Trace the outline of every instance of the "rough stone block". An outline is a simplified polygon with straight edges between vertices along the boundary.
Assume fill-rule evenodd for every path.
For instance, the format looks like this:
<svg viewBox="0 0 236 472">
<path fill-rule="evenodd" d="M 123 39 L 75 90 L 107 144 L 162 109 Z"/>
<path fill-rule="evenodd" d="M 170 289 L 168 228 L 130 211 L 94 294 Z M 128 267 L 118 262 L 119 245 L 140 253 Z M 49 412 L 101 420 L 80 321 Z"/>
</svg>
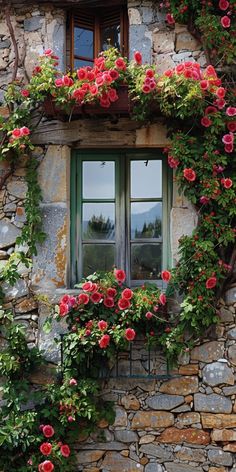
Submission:
<svg viewBox="0 0 236 472">
<path fill-rule="evenodd" d="M 178 427 L 182 427 L 182 428 L 196 423 L 200 423 L 200 417 L 199 413 L 193 412 L 186 412 L 188 413 L 183 413 L 178 415 L 177 419 L 177 423 Z"/>
<path fill-rule="evenodd" d="M 124 407 L 125 409 L 130 410 L 139 410 L 140 406 L 140 402 L 139 401 L 135 396 L 136 395 L 129 394 L 131 395 L 126 395 L 121 398 L 121 403 Z"/>
<path fill-rule="evenodd" d="M 185 376 L 181 377 L 175 378 L 163 383 L 160 388 L 159 391 L 162 393 L 164 393 L 176 395 L 186 395 L 197 392 L 198 390 L 198 378 L 194 376 Z"/>
<path fill-rule="evenodd" d="M 100 466 L 102 471 L 103 470 L 109 472 L 142 472 L 144 471 L 144 467 L 139 463 L 130 459 L 127 457 L 123 457 L 119 453 L 113 452 L 108 452 L 105 456 L 104 460 L 102 462 L 101 466 Z"/>
<path fill-rule="evenodd" d="M 128 11 L 129 21 L 129 25 L 140 25 L 142 23 L 141 16 L 139 9 L 135 8 L 129 8 Z"/>
<path fill-rule="evenodd" d="M 0 43 L 0 49 L 2 49 L 9 48 L 11 45 L 11 41 L 8 39 L 4 39 L 6 40 L 1 40 Z"/>
<path fill-rule="evenodd" d="M 231 453 L 227 452 L 225 452 L 221 449 L 212 449 L 208 451 L 208 457 L 211 463 L 219 465 L 228 466 L 232 466 L 233 462 L 232 456 Z"/>
<path fill-rule="evenodd" d="M 76 455 L 77 463 L 80 464 L 89 464 L 95 462 L 96 462 L 101 459 L 104 454 L 104 451 L 94 450 L 92 451 L 82 451 L 77 454 Z"/>
<path fill-rule="evenodd" d="M 27 189 L 27 185 L 25 182 L 17 180 L 11 180 L 7 185 L 7 189 L 10 194 L 20 199 L 24 199 L 26 195 Z"/>
<path fill-rule="evenodd" d="M 153 62 L 156 66 L 156 70 L 158 74 L 163 74 L 166 70 L 171 69 L 175 67 L 175 63 L 172 58 L 172 54 L 168 53 L 170 54 L 164 53 L 166 54 L 155 54 L 157 53 L 153 54 Z"/>
<path fill-rule="evenodd" d="M 203 362 L 208 363 L 215 361 L 223 357 L 224 353 L 224 342 L 212 341 L 203 344 L 194 348 L 193 349 L 191 353 L 191 359 L 194 360 Z"/>
<path fill-rule="evenodd" d="M 127 412 L 122 408 L 117 406 L 115 409 L 116 417 L 115 415 L 115 420 L 113 425 L 114 427 L 121 426 L 127 426 Z"/>
<path fill-rule="evenodd" d="M 42 192 L 43 202 L 46 203 L 66 202 L 68 198 L 67 195 L 68 181 L 69 179 L 68 170 L 70 155 L 70 151 L 68 146 L 49 145 L 47 152 L 38 169 L 38 176 L 39 182 Z"/>
<path fill-rule="evenodd" d="M 150 462 L 145 468 L 145 472 L 163 472 L 163 467 L 159 464 L 154 463 Z"/>
<path fill-rule="evenodd" d="M 189 32 L 185 31 L 177 34 L 176 40 L 176 44 L 175 48 L 177 52 L 181 50 L 186 50 L 193 51 L 201 49 L 201 43 L 194 38 Z"/>
<path fill-rule="evenodd" d="M 51 332 L 47 334 L 43 330 L 43 326 L 50 313 L 50 309 L 44 304 L 39 304 L 39 332 L 38 347 L 40 351 L 43 351 L 44 357 L 47 361 L 56 364 L 60 363 L 60 350 L 58 346 L 54 340 L 55 338 L 59 339 L 60 335 L 67 331 L 67 327 L 65 322 L 60 322 L 53 321 L 52 326 Z"/>
<path fill-rule="evenodd" d="M 203 470 L 201 467 L 191 466 L 188 464 L 170 463 L 164 463 L 165 469 L 166 467 L 166 472 L 203 472 Z"/>
<path fill-rule="evenodd" d="M 206 454 L 204 450 L 202 449 L 194 449 L 186 447 L 181 447 L 180 451 L 179 451 L 176 453 L 176 457 L 181 461 L 188 461 L 193 462 L 191 461 L 198 462 L 205 462 L 206 458 Z"/>
<path fill-rule="evenodd" d="M 215 386 L 226 383 L 224 384 L 234 385 L 234 376 L 231 369 L 228 367 L 227 363 L 221 362 L 214 362 L 204 367 L 203 372 L 203 382 L 211 386 Z M 235 351 L 235 356 L 236 354 L 236 349 Z"/>
<path fill-rule="evenodd" d="M 174 52 L 175 48 L 174 42 L 175 40 L 175 34 L 173 31 L 169 31 L 163 32 L 158 31 L 153 33 L 153 46 L 154 52 L 158 53 L 158 54 Z"/>
<path fill-rule="evenodd" d="M 138 441 L 138 436 L 134 431 L 126 430 L 118 430 L 115 432 L 115 436 L 116 440 L 125 443 L 129 443 Z"/>
<path fill-rule="evenodd" d="M 139 439 L 139 443 L 140 445 L 145 444 L 149 444 L 153 442 L 154 440 L 155 442 L 156 436 L 151 434 L 147 434 L 147 435 L 142 436 L 140 440 Z"/>
<path fill-rule="evenodd" d="M 174 428 L 168 428 L 164 430 L 158 438 L 158 442 L 177 444 L 187 443 L 191 444 L 200 445 L 205 445 L 209 444 L 210 440 L 210 436 L 208 432 L 197 429 L 192 428 L 186 429 L 179 429 L 172 427 Z"/>
<path fill-rule="evenodd" d="M 219 312 L 219 317 L 220 315 L 221 322 L 226 323 L 230 323 L 234 321 L 234 315 L 231 311 L 224 307 L 222 307 Z"/>
<path fill-rule="evenodd" d="M 152 456 L 157 457 L 160 462 L 164 462 L 166 460 L 173 460 L 173 454 L 165 448 L 160 446 L 161 445 L 153 444 L 145 444 L 147 445 L 142 445 L 140 448 L 140 452 L 141 452 L 149 456 L 149 455 Z"/>
<path fill-rule="evenodd" d="M 148 406 L 152 409 L 157 410 L 171 410 L 184 403 L 184 397 L 182 396 L 176 395 L 161 394 L 153 396 L 147 398 L 146 402 Z"/>
<path fill-rule="evenodd" d="M 141 430 L 147 428 L 165 428 L 174 424 L 174 416 L 172 413 L 161 411 L 160 412 L 154 411 L 140 411 L 135 414 L 132 421 L 132 429 L 139 429 Z"/>
<path fill-rule="evenodd" d="M 36 309 L 38 305 L 36 300 L 33 298 L 28 298 L 15 305 L 15 313 L 26 313 Z"/>
<path fill-rule="evenodd" d="M 234 344 L 230 346 L 228 351 L 228 355 L 229 359 L 233 365 L 236 365 L 236 344 Z"/>
<path fill-rule="evenodd" d="M 236 431 L 231 430 L 227 429 L 214 429 L 211 434 L 211 437 L 212 441 L 219 442 L 229 442 L 236 441 Z"/>
<path fill-rule="evenodd" d="M 222 413 L 231 413 L 232 411 L 232 404 L 230 399 L 226 398 L 223 396 L 215 394 L 205 395 L 200 393 L 196 393 L 194 396 L 194 407 L 195 411 L 203 412 Z"/>
<path fill-rule="evenodd" d="M 148 36 L 147 38 L 147 33 L 148 31 L 146 26 L 144 25 L 130 25 L 129 32 L 130 57 L 132 58 L 135 51 L 140 50 L 138 51 L 142 51 L 143 63 L 149 63 L 150 65 L 151 59 L 151 40 Z"/>
<path fill-rule="evenodd" d="M 215 428 L 218 429 L 231 428 L 235 428 L 236 426 L 236 414 L 218 414 L 202 413 L 201 415 L 202 425 L 204 429 L 211 429 Z"/>
<path fill-rule="evenodd" d="M 0 249 L 9 247 L 15 243 L 16 239 L 21 233 L 19 229 L 10 222 L 7 218 L 4 218 L 0 220 Z"/>
<path fill-rule="evenodd" d="M 44 18 L 43 16 L 34 16 L 30 18 L 26 18 L 24 21 L 24 30 L 30 32 L 36 31 L 40 29 L 41 27 L 42 22 Z"/>
<path fill-rule="evenodd" d="M 172 256 L 174 261 L 178 261 L 179 255 L 178 257 L 179 245 L 179 239 L 184 235 L 191 235 L 193 231 L 197 224 L 198 218 L 196 211 L 185 208 L 172 208 L 171 213 L 171 240 Z"/>
<path fill-rule="evenodd" d="M 236 340 L 236 328 L 232 328 L 234 329 L 229 330 L 227 334 L 227 338 L 231 340 Z"/>
<path fill-rule="evenodd" d="M 182 375 L 198 375 L 199 369 L 198 365 L 196 364 L 191 364 L 184 366 L 180 366 L 179 370 L 179 374 Z"/>
<path fill-rule="evenodd" d="M 16 281 L 16 283 L 12 286 L 6 282 L 2 283 L 2 288 L 5 295 L 5 300 L 6 302 L 14 299 L 15 300 L 24 296 L 28 295 L 28 288 L 26 283 L 24 279 L 20 279 Z"/>
</svg>

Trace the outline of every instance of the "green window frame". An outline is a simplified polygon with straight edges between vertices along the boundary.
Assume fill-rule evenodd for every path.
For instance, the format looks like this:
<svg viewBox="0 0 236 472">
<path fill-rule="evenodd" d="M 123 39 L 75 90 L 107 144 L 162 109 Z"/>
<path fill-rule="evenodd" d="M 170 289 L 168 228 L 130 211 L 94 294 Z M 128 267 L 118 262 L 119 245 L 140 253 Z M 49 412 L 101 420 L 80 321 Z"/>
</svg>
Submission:
<svg viewBox="0 0 236 472">
<path fill-rule="evenodd" d="M 139 255 L 146 250 L 150 257 L 153 251 L 158 251 L 157 247 L 161 247 L 161 263 L 158 272 L 170 265 L 170 245 L 169 216 L 171 208 L 171 201 L 170 170 L 160 149 L 152 151 L 100 151 L 96 152 L 75 150 L 72 154 L 71 173 L 71 287 L 89 274 L 83 274 L 83 257 L 86 253 L 86 247 L 92 246 L 96 254 L 103 249 L 104 252 L 112 252 L 112 248 L 108 249 L 108 245 L 113 246 L 115 255 L 114 265 L 125 270 L 127 275 L 127 284 L 134 286 L 142 285 L 146 281 L 152 282 L 162 286 L 162 282 L 155 273 L 154 277 L 132 278 L 131 269 L 131 252 L 133 255 L 133 261 L 135 261 L 135 250 L 139 251 Z M 114 161 L 115 173 L 115 191 L 114 198 L 88 198 L 83 195 L 83 162 L 89 163 L 93 161 L 103 163 Z M 92 204 L 114 206 L 115 210 L 115 239 L 97 239 L 93 237 L 89 240 L 85 235 L 84 231 L 82 210 Z M 148 166 L 149 161 L 157 161 L 162 170 L 161 182 L 162 194 L 154 197 L 137 197 L 137 195 L 131 195 L 131 166 L 139 161 Z M 131 233 L 131 207 L 153 204 L 162 206 L 161 235 L 142 237 L 143 229 L 141 235 L 136 231 Z M 157 224 L 155 219 L 155 229 Z"/>
</svg>

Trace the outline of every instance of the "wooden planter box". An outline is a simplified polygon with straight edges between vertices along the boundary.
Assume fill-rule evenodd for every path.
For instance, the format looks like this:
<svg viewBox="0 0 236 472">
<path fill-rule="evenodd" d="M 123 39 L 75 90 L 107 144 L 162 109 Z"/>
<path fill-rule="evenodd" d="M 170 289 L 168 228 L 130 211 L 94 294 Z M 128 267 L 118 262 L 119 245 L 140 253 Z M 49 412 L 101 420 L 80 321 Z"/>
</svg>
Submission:
<svg viewBox="0 0 236 472">
<path fill-rule="evenodd" d="M 54 98 L 52 96 L 48 96 L 43 105 L 44 111 L 46 116 L 59 118 L 65 116 L 77 116 L 88 117 L 92 116 L 117 115 L 129 115 L 133 108 L 133 104 L 130 100 L 128 96 L 128 90 L 127 86 L 121 86 L 117 92 L 119 97 L 117 101 L 111 104 L 109 108 L 102 108 L 99 104 L 93 105 L 88 104 L 78 105 L 77 104 L 68 112 L 56 106 Z"/>
</svg>

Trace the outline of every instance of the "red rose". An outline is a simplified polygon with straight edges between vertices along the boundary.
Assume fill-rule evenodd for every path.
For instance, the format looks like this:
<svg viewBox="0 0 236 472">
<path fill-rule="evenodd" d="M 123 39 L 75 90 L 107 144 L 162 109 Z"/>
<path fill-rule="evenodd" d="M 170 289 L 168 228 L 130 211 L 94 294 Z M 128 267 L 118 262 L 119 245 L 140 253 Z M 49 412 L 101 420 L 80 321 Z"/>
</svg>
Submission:
<svg viewBox="0 0 236 472">
<path fill-rule="evenodd" d="M 59 308 L 59 313 L 61 317 L 62 317 L 68 314 L 69 310 L 69 306 L 65 303 L 60 303 Z"/>
<path fill-rule="evenodd" d="M 236 114 L 236 107 L 229 106 L 226 110 L 226 114 L 229 116 L 235 116 Z"/>
<path fill-rule="evenodd" d="M 215 113 L 217 112 L 217 108 L 213 106 L 208 106 L 205 110 L 205 115 Z"/>
<path fill-rule="evenodd" d="M 122 70 L 126 70 L 126 64 L 123 58 L 121 57 L 117 59 L 116 58 L 115 64 L 118 69 Z"/>
<path fill-rule="evenodd" d="M 163 305 L 167 304 L 166 303 L 166 295 L 163 293 L 161 293 L 159 297 L 159 302 Z"/>
<path fill-rule="evenodd" d="M 172 77 L 173 75 L 173 70 L 169 69 L 165 71 L 164 74 L 166 77 Z"/>
<path fill-rule="evenodd" d="M 102 294 L 98 292 L 93 292 L 95 293 L 92 293 L 91 297 L 91 301 L 94 303 L 99 303 L 102 298 Z"/>
<path fill-rule="evenodd" d="M 153 78 L 155 75 L 155 73 L 153 69 L 147 69 L 146 72 L 146 77 L 151 78 Z"/>
<path fill-rule="evenodd" d="M 70 299 L 70 296 L 68 295 L 64 295 L 60 301 L 60 303 L 68 304 Z"/>
<path fill-rule="evenodd" d="M 103 302 L 106 307 L 108 308 L 112 308 L 114 305 L 114 299 L 110 297 L 106 297 L 108 298 L 105 298 Z"/>
<path fill-rule="evenodd" d="M 85 305 L 89 303 L 89 298 L 88 294 L 84 293 L 80 293 L 82 294 L 79 294 L 78 298 L 78 302 L 79 304 L 83 304 Z"/>
<path fill-rule="evenodd" d="M 130 300 L 133 296 L 133 291 L 131 289 L 127 288 L 125 289 L 124 289 L 121 295 L 122 295 L 122 298 L 124 298 L 128 300 Z"/>
<path fill-rule="evenodd" d="M 89 282 L 85 282 L 82 286 L 82 289 L 86 292 L 91 292 L 93 287 L 93 283 L 91 281 L 87 281 Z"/>
<path fill-rule="evenodd" d="M 146 94 L 151 92 L 151 89 L 149 85 L 145 84 L 142 86 L 142 91 Z"/>
<path fill-rule="evenodd" d="M 116 69 L 111 69 L 110 71 L 109 69 L 109 74 L 113 81 L 119 78 L 119 74 L 118 71 L 114 70 Z"/>
<path fill-rule="evenodd" d="M 135 333 L 134 329 L 130 328 L 127 328 L 125 332 L 125 338 L 129 341 L 135 340 L 134 339 L 136 335 L 136 331 Z"/>
<path fill-rule="evenodd" d="M 236 130 L 236 121 L 231 121 L 233 122 L 228 122 L 227 125 L 227 127 L 230 132 L 235 132 Z"/>
<path fill-rule="evenodd" d="M 67 457 L 65 458 L 69 457 L 71 452 L 69 446 L 65 444 L 66 445 L 62 445 L 60 449 L 61 454 L 65 457 Z"/>
<path fill-rule="evenodd" d="M 53 54 L 53 53 L 52 49 L 47 49 L 44 51 L 44 55 L 47 56 L 52 56 Z"/>
<path fill-rule="evenodd" d="M 173 25 L 175 22 L 173 15 L 171 13 L 167 13 L 166 18 L 167 23 L 171 25 Z"/>
<path fill-rule="evenodd" d="M 45 437 L 48 438 L 52 437 L 54 434 L 55 433 L 53 427 L 50 425 L 44 425 L 42 429 L 42 431 Z"/>
<path fill-rule="evenodd" d="M 170 155 L 168 155 L 168 165 L 172 168 L 177 168 L 179 164 L 179 161 L 172 156 Z"/>
<path fill-rule="evenodd" d="M 210 120 L 207 116 L 203 116 L 205 117 L 202 117 L 201 121 L 201 125 L 205 127 L 208 127 L 212 125 L 212 120 Z"/>
<path fill-rule="evenodd" d="M 230 134 L 225 134 L 222 139 L 222 142 L 226 145 L 230 145 L 230 144 L 232 145 L 234 141 L 234 137 L 233 133 L 228 133 Z"/>
<path fill-rule="evenodd" d="M 126 298 L 122 298 L 118 300 L 118 306 L 120 310 L 125 310 L 129 308 L 130 308 L 130 304 L 129 300 L 125 299 Z"/>
<path fill-rule="evenodd" d="M 44 472 L 52 472 L 54 470 L 54 466 L 52 462 L 47 460 L 40 464 L 41 468 L 41 469 L 38 470 L 41 472 L 41 471 Z"/>
<path fill-rule="evenodd" d="M 117 292 L 117 291 L 116 289 L 111 287 L 112 288 L 108 288 L 107 291 L 107 296 L 113 298 L 116 296 Z"/>
<path fill-rule="evenodd" d="M 40 446 L 40 452 L 44 455 L 50 455 L 52 450 L 52 445 L 50 443 L 46 442 L 44 444 L 43 442 Z"/>
<path fill-rule="evenodd" d="M 124 271 L 120 269 L 115 269 L 114 273 L 115 277 L 118 282 L 122 282 L 123 283 L 125 281 L 126 275 Z"/>
<path fill-rule="evenodd" d="M 206 80 L 201 80 L 200 82 L 200 86 L 202 90 L 207 90 L 209 85 L 209 82 Z"/>
<path fill-rule="evenodd" d="M 107 347 L 109 345 L 110 341 L 110 336 L 108 334 L 104 334 L 100 340 L 99 341 L 99 345 L 101 349 L 102 347 L 102 349 Z"/>
<path fill-rule="evenodd" d="M 171 273 L 167 270 L 161 272 L 161 277 L 163 281 L 168 282 L 169 282 L 169 281 L 171 278 Z"/>
<path fill-rule="evenodd" d="M 71 378 L 69 382 L 70 387 L 71 386 L 73 386 L 77 385 L 77 383 L 76 379 L 72 378 Z"/>
<path fill-rule="evenodd" d="M 26 136 L 30 134 L 30 132 L 29 128 L 24 126 L 25 127 L 20 128 L 21 137 L 22 136 Z"/>
<path fill-rule="evenodd" d="M 206 283 L 206 287 L 207 289 L 211 289 L 215 287 L 217 282 L 217 281 L 216 277 L 211 277 L 207 279 Z"/>
<path fill-rule="evenodd" d="M 225 107 L 226 103 L 226 101 L 222 98 L 220 98 L 216 100 L 215 99 L 214 103 L 218 108 L 219 109 L 223 109 Z"/>
<path fill-rule="evenodd" d="M 25 89 L 22 89 L 21 91 L 21 95 L 24 97 L 28 97 L 30 94 L 29 90 Z"/>
<path fill-rule="evenodd" d="M 219 87 L 216 92 L 217 97 L 220 98 L 224 98 L 226 93 L 226 91 L 223 87 Z"/>
<path fill-rule="evenodd" d="M 212 65 L 208 65 L 210 66 L 207 66 L 206 71 L 206 75 L 211 77 L 215 77 L 216 79 L 217 75 L 215 69 Z"/>
<path fill-rule="evenodd" d="M 219 3 L 219 8 L 224 11 L 228 9 L 229 5 L 229 4 L 228 0 L 220 0 Z"/>
<path fill-rule="evenodd" d="M 21 132 L 19 128 L 15 128 L 11 133 L 14 138 L 20 138 L 21 136 Z"/>
<path fill-rule="evenodd" d="M 221 19 L 221 25 L 225 28 L 229 28 L 231 24 L 231 21 L 229 17 L 227 16 L 223 16 Z"/>
<path fill-rule="evenodd" d="M 225 178 L 227 179 L 221 179 L 221 182 L 224 187 L 224 188 L 228 189 L 231 188 L 232 184 L 233 186 L 233 181 L 229 178 Z"/>
<path fill-rule="evenodd" d="M 81 68 L 77 70 L 77 76 L 79 80 L 85 80 L 87 77 L 87 72 L 85 68 Z"/>
<path fill-rule="evenodd" d="M 186 180 L 189 180 L 187 181 L 191 182 L 195 181 L 196 177 L 196 174 L 194 170 L 190 168 L 186 168 L 183 173 Z"/>
<path fill-rule="evenodd" d="M 230 153 L 232 152 L 234 148 L 233 145 L 234 144 L 226 144 L 224 148 L 225 152 Z"/>
<path fill-rule="evenodd" d="M 152 318 L 154 316 L 152 312 L 151 313 L 150 311 L 145 314 L 146 319 L 148 319 L 148 320 Z"/>
<path fill-rule="evenodd" d="M 138 51 L 137 50 L 134 54 L 134 59 L 138 65 L 141 65 L 142 63 L 142 54 Z"/>
<path fill-rule="evenodd" d="M 200 199 L 200 203 L 204 205 L 208 203 L 209 203 L 210 199 L 209 198 L 205 196 L 201 196 Z"/>
<path fill-rule="evenodd" d="M 98 326 L 99 330 L 103 331 L 107 329 L 108 325 L 108 323 L 106 321 L 102 320 L 101 319 L 98 323 Z"/>
<path fill-rule="evenodd" d="M 111 102 L 114 102 L 118 100 L 118 98 L 119 98 L 115 89 L 110 89 L 108 92 L 108 97 Z"/>
</svg>

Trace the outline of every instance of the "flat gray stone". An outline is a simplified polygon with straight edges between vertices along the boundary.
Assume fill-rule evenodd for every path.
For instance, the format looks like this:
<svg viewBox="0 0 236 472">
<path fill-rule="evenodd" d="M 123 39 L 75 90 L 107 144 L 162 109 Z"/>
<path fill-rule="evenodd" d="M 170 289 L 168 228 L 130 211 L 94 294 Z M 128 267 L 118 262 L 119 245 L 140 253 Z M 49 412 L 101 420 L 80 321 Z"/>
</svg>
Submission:
<svg viewBox="0 0 236 472">
<path fill-rule="evenodd" d="M 215 394 L 205 395 L 200 393 L 196 393 L 195 395 L 194 393 L 194 407 L 195 411 L 201 412 L 222 413 L 231 413 L 232 411 L 232 404 L 231 400 L 220 395 Z"/>
<path fill-rule="evenodd" d="M 233 287 L 228 290 L 227 291 L 225 295 L 225 300 L 227 305 L 230 305 L 235 303 L 236 301 L 236 287 Z"/>
<path fill-rule="evenodd" d="M 0 49 L 5 49 L 10 47 L 11 45 L 11 41 L 9 39 L 5 39 L 7 40 L 0 41 Z"/>
<path fill-rule="evenodd" d="M 211 386 L 216 386 L 220 384 L 224 384 L 234 385 L 234 376 L 231 369 L 228 367 L 227 363 L 221 362 L 216 362 L 209 364 L 204 367 L 202 372 L 203 374 L 203 382 Z M 236 360 L 236 348 L 235 350 L 235 362 Z"/>
<path fill-rule="evenodd" d="M 223 306 L 220 310 L 219 314 L 220 318 L 223 323 L 230 323 L 234 321 L 234 315 L 231 311 L 224 307 Z"/>
<path fill-rule="evenodd" d="M 232 364 L 236 365 L 236 344 L 234 344 L 230 346 L 228 350 L 228 354 L 229 360 L 230 360 Z"/>
<path fill-rule="evenodd" d="M 229 396 L 234 395 L 236 394 L 236 385 L 235 385 L 231 387 L 223 387 L 223 392 L 225 396 Z"/>
<path fill-rule="evenodd" d="M 228 452 L 226 452 L 221 449 L 212 449 L 208 451 L 208 457 L 211 463 L 213 463 L 217 465 L 228 466 L 232 466 L 233 463 L 232 454 Z"/>
<path fill-rule="evenodd" d="M 152 443 L 150 444 L 145 444 L 140 447 L 140 452 L 141 452 L 148 455 L 153 456 L 158 458 L 159 462 L 163 462 L 167 460 L 173 460 L 173 454 L 169 451 L 165 449 L 158 445 Z"/>
<path fill-rule="evenodd" d="M 166 467 L 166 472 L 203 472 L 203 469 L 200 467 L 193 467 L 188 464 L 178 463 L 164 463 L 165 469 Z"/>
<path fill-rule="evenodd" d="M 163 467 L 159 464 L 154 463 L 151 463 L 147 464 L 145 468 L 145 472 L 163 472 Z"/>
<path fill-rule="evenodd" d="M 143 64 L 144 63 L 151 63 L 151 39 L 147 36 L 144 34 L 148 32 L 148 27 L 142 24 L 140 25 L 130 25 L 129 29 L 130 53 L 130 58 L 133 59 L 133 55 L 135 51 L 142 51 Z"/>
<path fill-rule="evenodd" d="M 138 437 L 137 433 L 133 432 L 135 431 L 125 430 L 117 430 L 115 433 L 115 439 L 118 441 L 125 443 L 129 443 L 138 441 L 139 438 Z"/>
<path fill-rule="evenodd" d="M 25 19 L 24 22 L 24 30 L 30 32 L 36 31 L 40 29 L 41 27 L 41 23 L 44 18 L 43 16 L 33 16 L 33 17 Z"/>
<path fill-rule="evenodd" d="M 227 338 L 232 340 L 236 340 L 236 328 L 232 328 L 234 329 L 229 330 L 227 334 Z"/>
<path fill-rule="evenodd" d="M 13 180 L 7 184 L 7 189 L 10 194 L 20 199 L 24 199 L 26 195 L 27 190 L 27 186 L 26 182 L 15 180 Z"/>
<path fill-rule="evenodd" d="M 91 443 L 79 443 L 79 449 L 82 450 L 95 450 L 93 449 L 100 450 L 120 451 L 127 447 L 126 445 L 120 442 L 114 441 L 110 441 L 112 442 L 103 442 L 99 443 L 95 442 Z"/>
<path fill-rule="evenodd" d="M 158 410 L 166 410 L 168 411 L 173 409 L 184 403 L 184 398 L 183 396 L 175 395 L 163 394 L 159 394 L 161 395 L 157 395 L 150 397 L 147 398 L 146 403 L 151 409 Z"/>
<path fill-rule="evenodd" d="M 191 411 L 191 406 L 187 404 L 183 404 L 185 405 L 181 405 L 181 406 L 176 408 L 171 411 L 174 413 L 181 413 Z"/>
<path fill-rule="evenodd" d="M 7 218 L 4 218 L 0 220 L 0 249 L 9 247 L 15 243 L 17 237 L 20 236 L 21 232 L 18 228 L 11 223 Z"/>
<path fill-rule="evenodd" d="M 224 342 L 212 341 L 203 344 L 194 348 L 193 349 L 191 353 L 191 359 L 194 360 L 203 362 L 208 363 L 215 361 L 223 357 L 224 351 Z"/>
<path fill-rule="evenodd" d="M 24 296 L 28 295 L 28 288 L 26 283 L 25 280 L 21 279 L 18 279 L 14 285 L 15 286 L 12 286 L 6 282 L 3 283 L 2 286 L 3 291 L 5 295 L 6 301 L 9 301 L 13 299 L 17 299 Z"/>
<path fill-rule="evenodd" d="M 66 69 L 66 65 L 65 61 L 66 53 L 65 47 L 66 41 L 66 18 L 64 22 L 62 19 L 62 23 L 57 22 L 57 23 L 54 27 L 52 38 L 53 50 L 55 54 L 59 57 L 59 64 L 60 70 L 64 70 Z"/>
</svg>

